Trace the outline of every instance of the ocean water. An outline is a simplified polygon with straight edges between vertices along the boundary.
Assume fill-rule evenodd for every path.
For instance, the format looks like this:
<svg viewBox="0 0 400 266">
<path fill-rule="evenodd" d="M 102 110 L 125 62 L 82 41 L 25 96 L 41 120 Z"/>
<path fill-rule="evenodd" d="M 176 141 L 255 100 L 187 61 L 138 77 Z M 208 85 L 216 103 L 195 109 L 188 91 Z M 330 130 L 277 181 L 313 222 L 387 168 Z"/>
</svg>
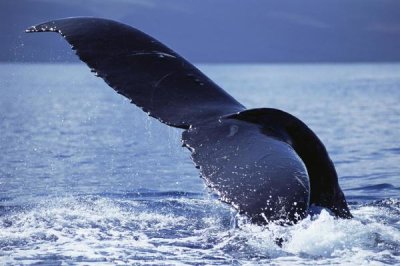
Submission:
<svg viewBox="0 0 400 266">
<path fill-rule="evenodd" d="M 335 219 L 325 211 L 314 217 L 308 217 L 294 226 L 271 225 L 263 227 L 250 224 L 227 205 L 222 203 L 207 189 L 190 159 L 189 151 L 182 148 L 180 140 L 181 130 L 170 128 L 151 118 L 111 89 L 100 79 L 93 76 L 84 64 L 0 64 L 0 265 L 263 265 L 322 265 L 329 264 L 362 265 L 400 264 L 400 64 L 223 65 L 198 65 L 202 70 L 248 108 L 271 107 L 281 109 L 298 117 L 313 129 L 325 144 L 338 171 L 340 184 L 349 202 L 354 218 L 350 220 Z M 284 239 L 281 247 L 275 243 L 278 238 Z"/>
</svg>

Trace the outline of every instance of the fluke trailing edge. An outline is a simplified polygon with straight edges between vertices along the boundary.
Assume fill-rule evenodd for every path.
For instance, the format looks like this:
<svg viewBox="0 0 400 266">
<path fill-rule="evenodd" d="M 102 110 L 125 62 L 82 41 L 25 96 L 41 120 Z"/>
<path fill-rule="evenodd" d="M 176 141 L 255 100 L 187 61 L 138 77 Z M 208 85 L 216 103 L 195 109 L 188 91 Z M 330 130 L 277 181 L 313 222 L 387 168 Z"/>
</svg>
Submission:
<svg viewBox="0 0 400 266">
<path fill-rule="evenodd" d="M 182 136 L 183 145 L 192 152 L 192 159 L 199 169 L 207 184 L 219 194 L 222 201 L 229 203 L 241 213 L 248 216 L 252 222 L 263 224 L 273 221 L 288 223 L 296 222 L 306 216 L 311 205 L 325 207 L 338 217 L 345 218 L 351 217 L 344 195 L 339 186 L 336 171 L 323 144 L 318 138 L 305 124 L 295 117 L 280 110 L 265 108 L 248 110 L 191 64 L 160 42 L 138 30 L 126 25 L 110 20 L 95 18 L 68 18 L 43 23 L 29 28 L 26 32 L 58 32 L 70 43 L 78 56 L 83 61 L 114 90 L 128 98 L 151 116 L 170 126 L 185 129 Z"/>
</svg>

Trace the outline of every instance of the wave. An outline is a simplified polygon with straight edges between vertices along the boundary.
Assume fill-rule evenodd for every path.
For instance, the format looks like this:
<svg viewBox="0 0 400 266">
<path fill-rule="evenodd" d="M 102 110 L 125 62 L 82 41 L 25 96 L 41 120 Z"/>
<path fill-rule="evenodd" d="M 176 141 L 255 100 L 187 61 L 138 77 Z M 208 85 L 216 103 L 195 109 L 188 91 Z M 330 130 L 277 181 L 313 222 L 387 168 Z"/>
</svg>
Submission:
<svg viewBox="0 0 400 266">
<path fill-rule="evenodd" d="M 358 263 L 363 262 L 400 263 L 400 201 L 396 199 L 388 199 L 365 204 L 352 204 L 351 208 L 355 218 L 350 220 L 340 220 L 336 219 L 323 210 L 317 215 L 307 218 L 293 226 L 285 226 L 271 225 L 263 227 L 252 225 L 238 215 L 225 205 L 214 199 L 174 192 L 166 193 L 146 192 L 148 197 L 140 198 L 133 195 L 123 196 L 114 195 L 110 196 L 101 195 L 71 196 L 47 199 L 30 205 L 0 209 L 0 260 L 3 264 L 40 263 L 52 264 L 85 262 L 86 264 L 100 262 L 105 265 L 118 263 L 125 264 L 240 264 L 245 264 L 249 262 L 282 264 L 295 263 L 313 264 L 318 263 Z"/>
</svg>

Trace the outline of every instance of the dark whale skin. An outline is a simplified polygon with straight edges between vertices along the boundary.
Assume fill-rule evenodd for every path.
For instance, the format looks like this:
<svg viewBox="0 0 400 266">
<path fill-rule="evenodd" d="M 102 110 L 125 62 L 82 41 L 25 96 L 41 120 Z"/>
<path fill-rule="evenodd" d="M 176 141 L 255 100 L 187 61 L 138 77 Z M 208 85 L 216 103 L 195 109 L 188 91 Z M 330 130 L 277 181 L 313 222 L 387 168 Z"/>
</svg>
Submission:
<svg viewBox="0 0 400 266">
<path fill-rule="evenodd" d="M 287 224 L 295 223 L 307 216 L 310 205 L 315 205 L 327 208 L 337 217 L 348 218 L 352 217 L 343 193 L 339 185 L 336 170 L 323 144 L 312 130 L 297 118 L 283 111 L 269 108 L 247 109 L 195 67 L 172 50 L 148 35 L 130 26 L 111 20 L 87 17 L 80 17 L 49 21 L 29 28 L 25 32 L 59 32 L 71 45 L 80 59 L 117 92 L 125 96 L 151 116 L 170 126 L 183 129 L 182 142 L 192 153 L 192 158 L 208 186 L 218 193 L 222 201 L 230 204 L 254 223 L 261 224 L 272 222 Z"/>
</svg>

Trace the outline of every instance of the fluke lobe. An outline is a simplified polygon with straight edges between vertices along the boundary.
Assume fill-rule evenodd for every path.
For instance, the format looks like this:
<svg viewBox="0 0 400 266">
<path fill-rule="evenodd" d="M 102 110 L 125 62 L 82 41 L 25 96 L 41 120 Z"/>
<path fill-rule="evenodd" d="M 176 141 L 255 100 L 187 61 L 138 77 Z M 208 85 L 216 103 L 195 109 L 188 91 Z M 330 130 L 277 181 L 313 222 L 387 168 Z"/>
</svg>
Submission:
<svg viewBox="0 0 400 266">
<path fill-rule="evenodd" d="M 222 201 L 229 203 L 241 213 L 249 217 L 252 222 L 262 224 L 270 222 L 293 223 L 305 217 L 311 204 L 329 209 L 335 215 L 342 218 L 351 217 L 344 195 L 339 186 L 336 170 L 323 144 L 309 127 L 294 116 L 276 109 L 264 108 L 248 110 L 191 64 L 176 53 L 155 39 L 136 29 L 118 22 L 105 19 L 81 17 L 61 19 L 40 24 L 29 28 L 25 32 L 58 32 L 70 43 L 78 56 L 83 61 L 114 90 L 128 98 L 151 116 L 170 126 L 184 129 L 182 136 L 183 145 L 191 151 L 193 160 L 207 184 L 219 194 Z"/>
</svg>

